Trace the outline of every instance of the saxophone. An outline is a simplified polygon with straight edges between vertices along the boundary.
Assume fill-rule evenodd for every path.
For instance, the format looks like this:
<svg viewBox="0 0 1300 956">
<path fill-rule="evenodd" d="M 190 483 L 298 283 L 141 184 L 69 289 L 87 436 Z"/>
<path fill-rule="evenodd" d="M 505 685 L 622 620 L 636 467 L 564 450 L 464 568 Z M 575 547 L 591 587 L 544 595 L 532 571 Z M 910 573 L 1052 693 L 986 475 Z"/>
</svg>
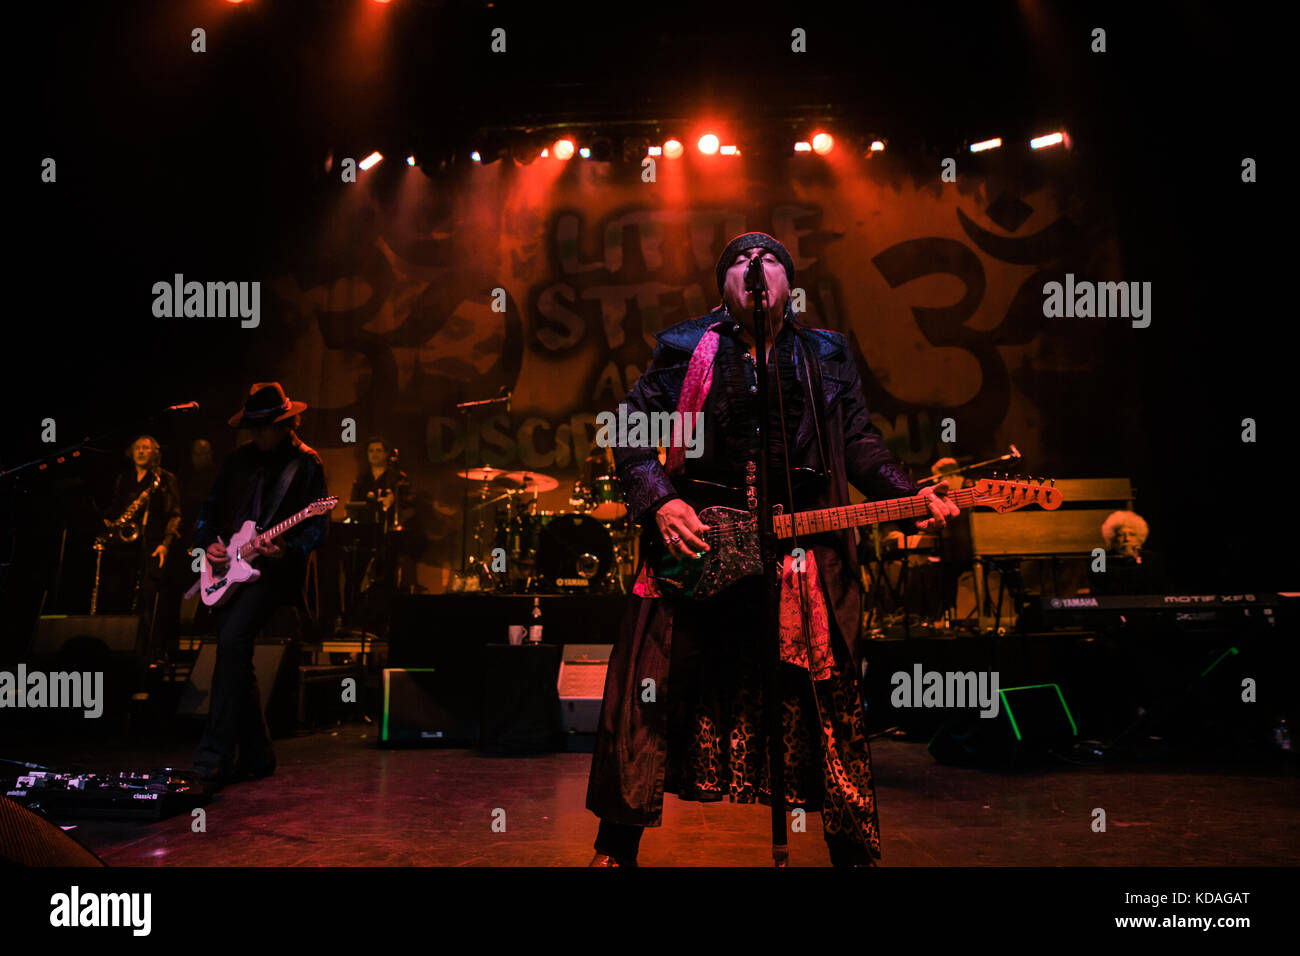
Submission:
<svg viewBox="0 0 1300 956">
<path fill-rule="evenodd" d="M 155 472 L 153 482 L 134 500 L 127 507 L 121 515 L 103 534 L 100 540 L 106 543 L 115 531 L 123 543 L 131 543 L 138 539 L 140 532 L 140 526 L 133 521 L 134 516 L 145 504 L 153 492 L 159 487 L 161 479 L 161 469 Z"/>
<path fill-rule="evenodd" d="M 95 553 L 95 568 L 90 601 L 90 614 L 94 616 L 97 612 L 103 554 L 112 535 L 116 532 L 123 542 L 129 543 L 138 539 L 141 527 L 133 522 L 135 515 L 161 483 L 161 468 L 155 472 L 153 482 L 134 500 L 127 507 L 119 518 L 94 539 L 92 547 Z"/>
</svg>

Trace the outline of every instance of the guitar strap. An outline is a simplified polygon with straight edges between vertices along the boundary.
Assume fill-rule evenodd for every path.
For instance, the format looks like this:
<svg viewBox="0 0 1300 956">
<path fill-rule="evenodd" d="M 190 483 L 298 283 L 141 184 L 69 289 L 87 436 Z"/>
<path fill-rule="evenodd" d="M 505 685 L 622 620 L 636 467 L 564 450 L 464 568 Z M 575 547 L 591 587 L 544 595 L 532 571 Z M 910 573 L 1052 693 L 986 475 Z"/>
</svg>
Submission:
<svg viewBox="0 0 1300 956">
<path fill-rule="evenodd" d="M 274 515 L 282 502 L 288 489 L 296 474 L 300 461 L 296 456 L 285 468 L 280 477 L 271 499 L 269 507 L 265 507 L 258 519 L 258 526 L 259 532 L 263 529 Z"/>
</svg>

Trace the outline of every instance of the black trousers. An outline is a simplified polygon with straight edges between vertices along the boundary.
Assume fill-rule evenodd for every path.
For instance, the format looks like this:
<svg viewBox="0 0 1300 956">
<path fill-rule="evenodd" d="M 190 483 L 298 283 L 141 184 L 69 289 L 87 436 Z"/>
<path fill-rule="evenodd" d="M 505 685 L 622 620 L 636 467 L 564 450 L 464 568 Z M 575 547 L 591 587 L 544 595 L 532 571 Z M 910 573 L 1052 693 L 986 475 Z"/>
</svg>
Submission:
<svg viewBox="0 0 1300 956">
<path fill-rule="evenodd" d="M 206 730 L 192 761 L 197 769 L 228 772 L 235 763 L 237 749 L 240 762 L 265 764 L 273 755 L 270 735 L 261 706 L 253 658 L 256 637 L 278 607 L 291 602 L 291 597 L 286 597 L 284 583 L 266 574 L 255 583 L 242 585 L 230 602 L 216 611 L 217 651 L 210 700 L 210 710 Z"/>
</svg>

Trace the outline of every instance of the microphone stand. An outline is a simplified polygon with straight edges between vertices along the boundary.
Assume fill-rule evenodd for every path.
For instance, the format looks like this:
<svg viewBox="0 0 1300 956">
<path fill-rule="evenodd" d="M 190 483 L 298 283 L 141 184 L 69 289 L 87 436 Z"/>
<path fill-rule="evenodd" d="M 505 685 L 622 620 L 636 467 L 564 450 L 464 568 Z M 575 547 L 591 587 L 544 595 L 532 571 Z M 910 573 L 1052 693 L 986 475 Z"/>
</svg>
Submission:
<svg viewBox="0 0 1300 956">
<path fill-rule="evenodd" d="M 785 814 L 784 744 L 781 717 L 783 702 L 780 683 L 779 580 L 779 549 L 773 528 L 769 492 L 769 464 L 771 448 L 768 381 L 766 285 L 761 256 L 752 260 L 746 270 L 745 289 L 754 293 L 753 330 L 756 347 L 757 396 L 761 416 L 759 426 L 759 460 L 757 470 L 757 510 L 756 517 L 763 585 L 763 632 L 762 645 L 766 651 L 767 667 L 764 711 L 768 734 L 772 853 L 775 866 L 788 866 L 788 841 Z"/>
<path fill-rule="evenodd" d="M 1001 456 L 965 465 L 955 469 L 924 478 L 916 482 L 918 487 L 934 482 L 938 482 L 947 478 L 962 475 L 966 472 L 999 462 L 1023 457 L 1015 445 L 1010 443 L 1010 452 Z"/>
</svg>

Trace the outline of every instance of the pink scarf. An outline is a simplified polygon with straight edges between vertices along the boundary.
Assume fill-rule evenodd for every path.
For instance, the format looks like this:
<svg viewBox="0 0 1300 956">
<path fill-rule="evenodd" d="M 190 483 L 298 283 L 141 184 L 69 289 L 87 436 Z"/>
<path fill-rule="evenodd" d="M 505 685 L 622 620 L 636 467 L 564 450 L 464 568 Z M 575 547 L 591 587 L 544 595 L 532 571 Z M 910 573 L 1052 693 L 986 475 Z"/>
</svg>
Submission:
<svg viewBox="0 0 1300 956">
<path fill-rule="evenodd" d="M 794 555 L 785 555 L 781 578 L 780 619 L 781 660 L 809 671 L 814 680 L 824 680 L 831 676 L 834 663 L 830 638 L 828 610 L 812 550 L 806 547 L 802 566 L 797 569 Z M 709 327 L 692 353 L 677 407 L 683 421 L 686 415 L 702 411 L 712 382 L 713 366 L 719 343 L 718 322 Z M 634 594 L 643 597 L 662 597 L 647 566 L 643 565 L 633 589 Z M 670 476 L 681 474 L 685 465 L 685 448 L 681 442 L 667 450 L 667 471 Z M 805 590 L 800 581 L 806 582 L 809 641 L 804 640 L 804 603 L 801 599 Z"/>
</svg>

